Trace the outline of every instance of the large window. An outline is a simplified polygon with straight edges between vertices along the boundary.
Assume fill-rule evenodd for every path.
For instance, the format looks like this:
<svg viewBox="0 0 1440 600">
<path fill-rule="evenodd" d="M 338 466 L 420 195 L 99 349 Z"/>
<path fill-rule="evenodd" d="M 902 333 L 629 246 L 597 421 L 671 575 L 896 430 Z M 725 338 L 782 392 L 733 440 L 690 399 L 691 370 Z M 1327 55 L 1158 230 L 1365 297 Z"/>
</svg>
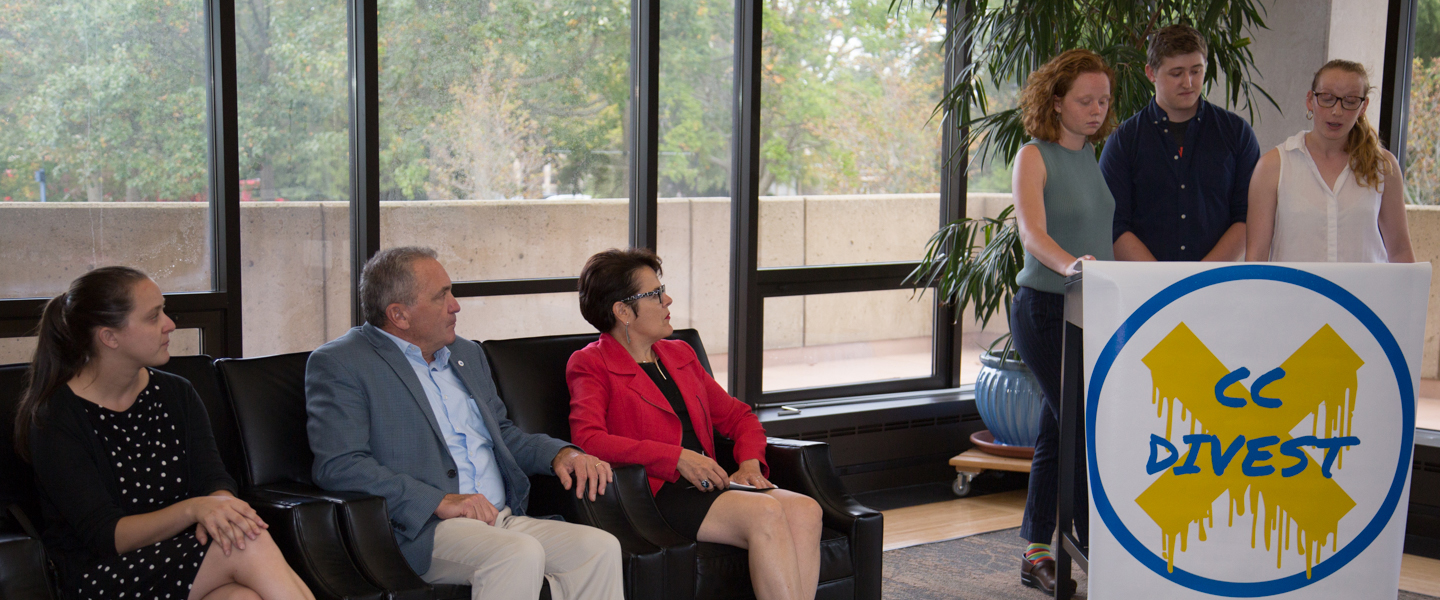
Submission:
<svg viewBox="0 0 1440 600">
<path fill-rule="evenodd" d="M 1410 92 L 1405 155 L 1405 169 L 1407 198 L 1410 202 L 1420 204 L 1440 204 L 1440 0 L 1417 0 L 1414 37 L 1414 57 L 1411 66 Z"/>
<path fill-rule="evenodd" d="M 236 52 L 243 307 L 245 354 L 250 356 L 311 350 L 343 333 L 350 325 L 349 221 L 350 180 L 346 8 L 342 0 L 251 0 L 236 2 Z"/>
<path fill-rule="evenodd" d="M 488 0 L 421 1 L 382 2 L 379 11 L 380 63 L 380 217 L 382 246 L 421 244 L 437 248 L 454 281 L 573 277 L 592 253 L 626 244 L 628 204 L 627 152 L 630 49 L 629 0 Z"/>
<path fill-rule="evenodd" d="M 0 298 L 50 297 L 64 290 L 74 277 L 97 265 L 124 264 L 146 270 L 166 292 L 213 290 L 207 151 L 206 42 L 203 3 L 197 0 L 170 2 L 147 0 L 134 1 L 22 0 L 0 6 L 0 257 Z"/>
<path fill-rule="evenodd" d="M 1408 66 L 1410 71 L 1406 135 L 1403 156 L 1407 203 L 1440 205 L 1440 0 L 1414 0 L 1413 58 Z M 1422 384 L 1417 402 L 1416 428 L 1440 431 L 1440 400 L 1435 397 L 1435 388 Z M 1411 239 L 1417 241 L 1417 247 L 1423 248 L 1425 240 L 1433 236 L 1434 220 L 1427 218 L 1427 212 L 1413 211 L 1410 219 Z M 1432 357 L 1426 356 L 1422 367 L 1422 377 L 1434 378 Z M 1427 339 L 1433 334 L 1435 318 L 1427 326 Z"/>
<path fill-rule="evenodd" d="M 954 386 L 952 315 L 899 285 L 934 227 L 964 207 L 958 175 L 945 176 L 942 119 L 931 114 L 945 82 L 944 21 L 924 10 L 893 11 L 888 0 L 740 3 L 727 0 L 366 0 L 275 0 L 77 3 L 14 2 L 0 9 L 0 269 L 0 361 L 25 360 L 40 305 L 81 272 L 102 264 L 132 264 L 150 272 L 167 292 L 181 328 L 176 348 L 227 357 L 311 350 L 357 323 L 355 278 L 361 262 L 378 248 L 416 244 L 438 249 L 462 299 L 461 333 L 476 340 L 591 331 L 576 307 L 575 280 L 586 257 L 605 248 L 645 244 L 663 256 L 675 326 L 699 328 L 722 383 L 740 376 L 747 388 L 732 390 L 750 403 Z"/>
<path fill-rule="evenodd" d="M 577 291 L 561 293 L 486 296 L 459 298 L 461 312 L 457 314 L 457 334 L 477 341 L 563 334 L 590 333 L 596 331 L 580 315 Z"/>
<path fill-rule="evenodd" d="M 664 281 L 672 297 L 671 322 L 677 328 L 696 328 L 700 333 L 718 380 L 724 386 L 728 362 L 731 213 L 730 190 L 734 89 L 734 2 L 730 0 L 667 0 L 661 3 L 659 83 L 657 252 L 665 262 Z"/>
<path fill-rule="evenodd" d="M 941 142 L 940 120 L 930 118 L 944 91 L 944 22 L 924 10 L 902 10 L 897 17 L 889 0 L 772 1 L 765 12 L 762 85 L 760 182 L 761 214 L 760 263 L 764 266 L 816 265 L 919 260 L 925 239 L 936 229 L 940 186 Z"/>
<path fill-rule="evenodd" d="M 760 404 L 800 401 L 832 395 L 943 387 L 955 382 L 949 359 L 953 328 L 935 306 L 933 295 L 917 298 L 898 284 L 939 224 L 943 210 L 960 201 L 941 192 L 946 178 L 941 117 L 931 118 L 943 93 L 945 77 L 945 18 L 923 10 L 894 10 L 889 0 L 827 0 L 815 2 L 766 2 L 761 36 L 758 171 L 758 255 L 763 303 L 762 353 L 747 366 L 761 368 Z"/>
<path fill-rule="evenodd" d="M 0 365 L 16 363 L 29 362 L 33 359 L 37 343 L 37 338 L 32 336 L 25 337 L 0 338 Z M 170 334 L 170 344 L 167 350 L 171 356 L 195 355 L 204 353 L 201 343 L 202 333 L 199 329 L 184 329 L 178 328 Z"/>
<path fill-rule="evenodd" d="M 916 301 L 909 289 L 770 298 L 765 299 L 765 335 L 768 349 L 765 353 L 762 388 L 765 392 L 879 381 L 927 377 L 933 373 L 933 302 Z"/>
</svg>

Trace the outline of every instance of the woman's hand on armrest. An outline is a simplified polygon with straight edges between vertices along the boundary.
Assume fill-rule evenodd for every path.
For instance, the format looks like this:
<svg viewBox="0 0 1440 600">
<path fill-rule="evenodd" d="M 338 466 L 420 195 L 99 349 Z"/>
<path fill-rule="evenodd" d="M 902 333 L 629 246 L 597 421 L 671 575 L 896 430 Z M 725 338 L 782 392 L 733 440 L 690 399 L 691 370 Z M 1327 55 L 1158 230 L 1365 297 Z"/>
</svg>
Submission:
<svg viewBox="0 0 1440 600">
<path fill-rule="evenodd" d="M 704 492 L 716 491 L 724 488 L 729 480 L 728 474 L 712 459 L 702 454 L 686 449 L 682 449 L 676 467 L 678 473 L 698 489 Z M 709 485 L 703 483 L 708 481 Z"/>
</svg>

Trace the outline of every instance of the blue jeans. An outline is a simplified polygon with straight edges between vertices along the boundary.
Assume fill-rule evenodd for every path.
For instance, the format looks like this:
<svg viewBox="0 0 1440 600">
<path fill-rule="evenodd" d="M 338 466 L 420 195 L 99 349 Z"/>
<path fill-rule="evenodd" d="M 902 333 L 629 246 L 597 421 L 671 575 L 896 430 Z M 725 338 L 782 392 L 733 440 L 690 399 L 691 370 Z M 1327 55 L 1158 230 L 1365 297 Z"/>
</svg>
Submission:
<svg viewBox="0 0 1440 600">
<path fill-rule="evenodd" d="M 1059 471 L 1058 461 L 1060 440 L 1059 425 L 1065 300 L 1063 295 L 1038 291 L 1022 286 L 1012 302 L 1010 324 L 1015 349 L 1037 379 L 1045 398 L 1045 409 L 1040 414 L 1040 426 L 1030 473 L 1028 495 L 1020 536 L 1032 543 L 1051 543 L 1058 519 Z M 1088 545 L 1088 496 L 1086 488 L 1085 442 L 1083 434 L 1077 437 L 1074 449 L 1076 493 L 1073 499 L 1075 527 L 1082 545 Z M 1083 411 L 1076 416 L 1081 419 L 1083 432 Z"/>
</svg>

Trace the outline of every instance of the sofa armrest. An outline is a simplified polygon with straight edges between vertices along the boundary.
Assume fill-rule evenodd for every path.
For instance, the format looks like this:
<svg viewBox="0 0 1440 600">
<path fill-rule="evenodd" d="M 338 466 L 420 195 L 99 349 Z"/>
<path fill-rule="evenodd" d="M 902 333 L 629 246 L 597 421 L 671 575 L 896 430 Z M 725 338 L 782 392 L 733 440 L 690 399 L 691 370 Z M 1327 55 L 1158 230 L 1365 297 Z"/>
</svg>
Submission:
<svg viewBox="0 0 1440 600">
<path fill-rule="evenodd" d="M 269 532 L 289 564 L 308 585 L 317 599 L 343 600 L 381 600 L 386 594 L 365 579 L 352 561 L 339 528 L 337 511 L 334 503 L 318 498 L 308 498 L 270 490 L 252 488 L 241 495 L 269 526 Z"/>
<path fill-rule="evenodd" d="M 16 533 L 0 533 L 0 598 L 20 600 L 52 600 L 56 597 L 52 592 L 47 568 L 48 564 L 41 542 L 27 535 Z"/>
<path fill-rule="evenodd" d="M 626 598 L 630 600 L 661 599 L 687 600 L 695 596 L 696 543 L 681 536 L 666 524 L 655 505 L 643 467 L 639 465 L 613 465 L 614 481 L 609 484 L 605 493 L 592 502 L 587 499 L 576 499 L 571 491 L 567 496 L 574 508 L 578 522 L 599 528 L 614 535 L 620 543 L 622 552 Z"/>
<path fill-rule="evenodd" d="M 809 496 L 817 501 L 822 509 L 825 526 L 845 532 L 850 539 L 856 586 L 856 598 L 880 598 L 883 542 L 883 514 L 855 501 L 845 489 L 832 467 L 828 443 L 769 437 L 766 457 L 770 470 L 770 480 L 782 488 Z"/>
<path fill-rule="evenodd" d="M 433 596 L 432 586 L 425 582 L 412 568 L 401 553 L 393 532 L 384 498 L 359 492 L 329 491 L 310 485 L 286 482 L 256 488 L 284 495 L 322 500 L 333 504 L 337 512 L 339 528 L 352 562 L 368 582 L 385 591 L 389 600 L 427 600 Z"/>
<path fill-rule="evenodd" d="M 546 517 L 559 516 L 568 522 L 576 522 L 579 518 L 580 504 L 574 496 L 574 489 L 566 490 L 561 484 L 557 476 L 550 474 L 534 475 L 529 477 L 530 487 L 526 514 L 533 517 Z"/>
</svg>

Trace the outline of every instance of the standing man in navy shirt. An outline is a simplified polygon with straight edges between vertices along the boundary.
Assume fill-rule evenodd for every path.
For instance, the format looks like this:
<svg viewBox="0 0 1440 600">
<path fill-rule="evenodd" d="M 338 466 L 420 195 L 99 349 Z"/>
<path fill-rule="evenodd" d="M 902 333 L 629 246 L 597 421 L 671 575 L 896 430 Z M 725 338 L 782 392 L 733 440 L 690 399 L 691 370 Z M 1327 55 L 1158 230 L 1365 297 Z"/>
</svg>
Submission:
<svg viewBox="0 0 1440 600">
<path fill-rule="evenodd" d="M 1213 105 L 1201 98 L 1208 46 L 1197 30 L 1176 24 L 1161 29 L 1150 38 L 1145 73 L 1157 90 L 1150 105 L 1121 124 L 1105 144 L 1099 164 L 1115 200 L 1113 232 L 1114 253 L 1117 260 L 1212 261 L 1241 261 L 1244 257 L 1250 177 L 1261 153 L 1250 125 L 1233 113 Z"/>
</svg>

